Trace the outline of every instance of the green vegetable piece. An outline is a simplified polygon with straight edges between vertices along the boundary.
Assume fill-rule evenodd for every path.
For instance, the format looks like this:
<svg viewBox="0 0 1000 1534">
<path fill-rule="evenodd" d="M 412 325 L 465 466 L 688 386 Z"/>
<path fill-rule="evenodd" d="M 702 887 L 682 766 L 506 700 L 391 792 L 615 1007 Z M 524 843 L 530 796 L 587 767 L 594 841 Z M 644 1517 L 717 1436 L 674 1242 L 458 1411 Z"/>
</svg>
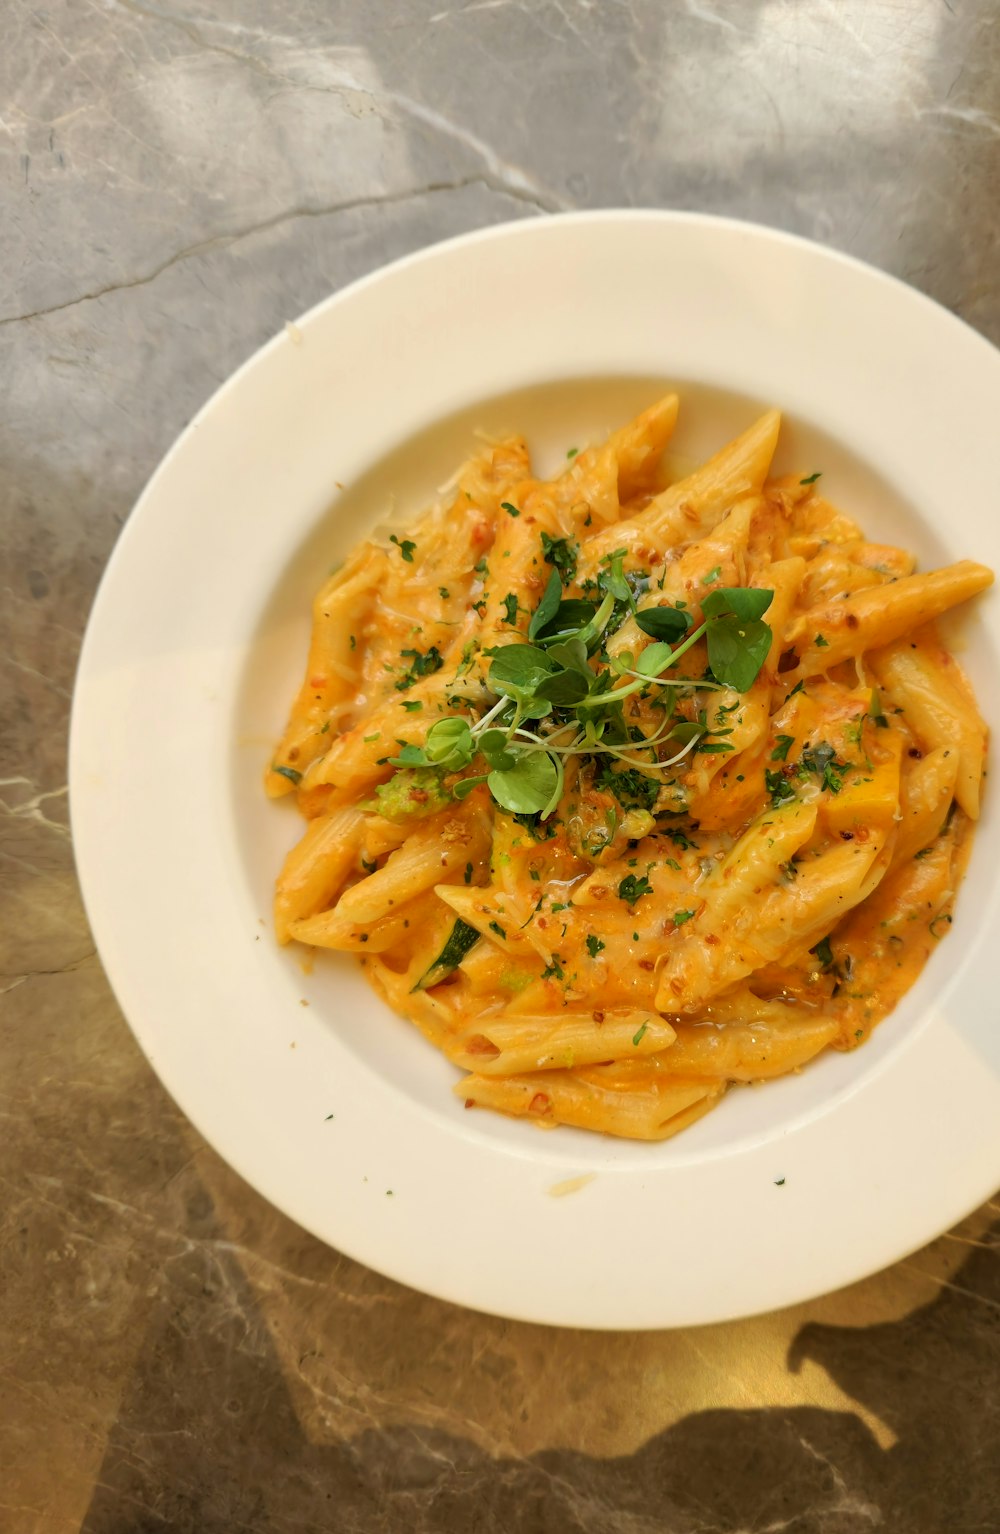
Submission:
<svg viewBox="0 0 1000 1534">
<path fill-rule="evenodd" d="M 401 541 L 396 535 L 390 535 L 390 542 L 398 547 L 404 561 L 411 563 L 413 562 L 413 554 L 416 548 L 416 544 L 411 540 L 405 539 Z"/>
<path fill-rule="evenodd" d="M 438 769 L 423 766 L 415 768 L 404 767 L 385 783 L 377 785 L 375 791 L 378 803 L 378 810 L 384 817 L 397 823 L 403 823 L 428 816 L 447 806 L 452 801 Z"/>
<path fill-rule="evenodd" d="M 794 737 L 784 734 L 779 734 L 776 738 L 776 744 L 771 754 L 771 760 L 776 761 L 782 761 L 786 760 L 791 746 L 794 742 Z"/>
<path fill-rule="evenodd" d="M 453 972 L 479 939 L 481 935 L 478 930 L 460 919 L 457 919 L 442 951 L 411 989 L 411 993 L 425 990 L 437 984 Z"/>
<path fill-rule="evenodd" d="M 274 764 L 271 769 L 276 773 L 284 777 L 297 786 L 301 782 L 302 776 L 301 772 L 293 768 L 287 766 Z"/>
</svg>

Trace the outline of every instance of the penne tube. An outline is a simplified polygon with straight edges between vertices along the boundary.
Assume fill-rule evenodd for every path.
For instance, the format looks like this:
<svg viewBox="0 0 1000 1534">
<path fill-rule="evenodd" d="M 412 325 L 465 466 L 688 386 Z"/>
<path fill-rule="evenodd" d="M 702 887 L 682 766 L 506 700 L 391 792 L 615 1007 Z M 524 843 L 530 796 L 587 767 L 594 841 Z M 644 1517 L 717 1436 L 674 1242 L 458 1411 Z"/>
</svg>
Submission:
<svg viewBox="0 0 1000 1534">
<path fill-rule="evenodd" d="M 951 608 L 970 599 L 992 583 L 992 571 L 968 559 L 928 574 L 908 576 L 892 583 L 867 588 L 841 600 L 824 603 L 803 613 L 790 627 L 787 640 L 799 653 L 798 674 L 806 677 L 827 671 L 851 656 L 891 644 L 916 627 L 929 622 Z"/>
<path fill-rule="evenodd" d="M 518 1015 L 514 1021 L 503 1017 L 475 1019 L 467 1032 L 457 1039 L 449 1057 L 463 1068 L 487 1076 L 520 1074 L 525 1072 L 570 1068 L 607 1061 L 634 1053 L 638 1056 L 661 1052 L 674 1042 L 675 1032 L 671 1024 L 652 1011 L 628 1008 L 578 1012 L 569 1010 L 554 1014 Z"/>
<path fill-rule="evenodd" d="M 986 728 L 958 666 L 934 639 L 917 646 L 903 639 L 876 652 L 870 659 L 871 671 L 884 692 L 888 705 L 898 708 L 924 748 L 934 750 L 948 749 L 958 753 L 955 794 L 963 811 L 974 821 L 979 815 L 981 783 L 986 751 Z"/>
<path fill-rule="evenodd" d="M 324 585 L 313 604 L 313 628 L 305 675 L 283 735 L 265 775 L 265 790 L 271 798 L 286 795 L 325 748 L 324 728 L 334 707 L 350 694 L 357 671 L 351 645 L 351 633 L 358 629 L 372 604 L 387 561 L 382 551 L 366 545 Z"/>
<path fill-rule="evenodd" d="M 277 938 L 283 945 L 292 939 L 292 923 L 323 911 L 333 903 L 358 863 L 365 817 L 358 807 L 348 806 L 310 821 L 302 838 L 288 853 L 276 884 L 274 904 L 274 925 Z"/>
<path fill-rule="evenodd" d="M 959 753 L 952 746 L 938 748 L 910 766 L 900 783 L 900 819 L 892 861 L 893 869 L 904 864 L 928 847 L 942 830 L 953 798 L 959 765 Z"/>
<path fill-rule="evenodd" d="M 446 810 L 415 830 L 402 846 L 390 854 L 385 864 L 349 889 L 340 899 L 337 909 L 345 920 L 359 927 L 379 920 L 445 879 L 460 877 L 468 864 L 480 858 L 486 850 L 488 831 L 483 817 L 477 814 L 461 816 Z"/>
<path fill-rule="evenodd" d="M 600 1066 L 585 1072 L 553 1071 L 507 1077 L 476 1075 L 465 1077 L 453 1090 L 470 1105 L 485 1106 L 516 1117 L 526 1117 L 546 1127 L 559 1123 L 633 1139 L 662 1140 L 684 1128 L 717 1103 L 724 1088 L 717 1083 L 700 1080 L 680 1080 L 652 1075 L 640 1082 L 635 1080 L 617 1081 L 613 1074 L 602 1077 Z"/>
</svg>

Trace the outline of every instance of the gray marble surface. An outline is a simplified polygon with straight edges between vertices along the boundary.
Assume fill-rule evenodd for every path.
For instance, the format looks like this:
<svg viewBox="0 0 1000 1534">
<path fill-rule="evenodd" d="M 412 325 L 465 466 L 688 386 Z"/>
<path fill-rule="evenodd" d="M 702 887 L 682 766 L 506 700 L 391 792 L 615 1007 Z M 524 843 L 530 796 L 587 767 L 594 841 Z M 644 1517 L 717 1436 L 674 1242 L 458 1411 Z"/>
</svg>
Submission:
<svg viewBox="0 0 1000 1534">
<path fill-rule="evenodd" d="M 852 252 L 910 281 L 1000 341 L 1000 12 L 994 0 L 292 0 L 7 2 L 0 51 L 0 753 L 0 1528 L 14 1534 L 345 1530 L 856 1534 L 968 1534 L 1000 1528 L 1000 1204 L 885 1274 L 796 1311 L 695 1332 L 597 1337 L 503 1323 L 427 1300 L 362 1269 L 304 1235 L 241 1183 L 194 1134 L 148 1071 L 110 995 L 77 896 L 65 812 L 67 715 L 80 636 L 101 570 L 140 487 L 179 430 L 223 378 L 287 320 L 358 274 L 454 232 L 550 210 L 625 204 L 704 209 L 772 223 Z"/>
</svg>

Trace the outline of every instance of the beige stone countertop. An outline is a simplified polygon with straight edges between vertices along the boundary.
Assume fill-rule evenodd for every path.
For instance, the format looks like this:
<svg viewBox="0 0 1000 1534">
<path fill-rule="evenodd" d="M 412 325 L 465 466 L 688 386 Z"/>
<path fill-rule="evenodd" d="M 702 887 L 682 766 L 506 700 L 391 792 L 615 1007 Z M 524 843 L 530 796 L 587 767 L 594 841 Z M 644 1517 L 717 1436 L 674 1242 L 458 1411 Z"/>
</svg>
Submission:
<svg viewBox="0 0 1000 1534">
<path fill-rule="evenodd" d="M 138 492 L 167 447 L 217 385 L 283 323 L 356 276 L 449 234 L 548 210 L 623 205 L 697 209 L 767 222 L 846 250 L 900 276 L 1000 341 L 1000 13 L 995 0 L 234 0 L 7 0 L 0 51 L 0 711 L 0 1529 L 5 1534 L 295 1534 L 318 1531 L 676 1534 L 989 1534 L 1000 1527 L 1000 1204 L 989 1205 L 926 1250 L 852 1289 L 761 1319 L 674 1333 L 592 1334 L 506 1323 L 425 1298 L 358 1266 L 300 1231 L 230 1172 L 183 1119 L 145 1063 L 110 993 L 79 902 L 66 819 L 66 725 L 79 642 L 100 574 Z"/>
</svg>

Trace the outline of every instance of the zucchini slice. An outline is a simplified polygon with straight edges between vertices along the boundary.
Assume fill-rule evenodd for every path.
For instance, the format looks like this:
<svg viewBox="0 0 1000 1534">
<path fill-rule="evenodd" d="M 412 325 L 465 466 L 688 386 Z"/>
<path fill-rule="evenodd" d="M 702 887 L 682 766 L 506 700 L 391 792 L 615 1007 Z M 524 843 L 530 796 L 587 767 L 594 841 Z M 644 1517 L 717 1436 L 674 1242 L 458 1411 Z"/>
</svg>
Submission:
<svg viewBox="0 0 1000 1534">
<path fill-rule="evenodd" d="M 454 970 L 479 939 L 481 935 L 478 930 L 462 920 L 457 919 L 442 950 L 436 959 L 412 988 L 411 993 L 424 990 L 438 983 Z"/>
</svg>

